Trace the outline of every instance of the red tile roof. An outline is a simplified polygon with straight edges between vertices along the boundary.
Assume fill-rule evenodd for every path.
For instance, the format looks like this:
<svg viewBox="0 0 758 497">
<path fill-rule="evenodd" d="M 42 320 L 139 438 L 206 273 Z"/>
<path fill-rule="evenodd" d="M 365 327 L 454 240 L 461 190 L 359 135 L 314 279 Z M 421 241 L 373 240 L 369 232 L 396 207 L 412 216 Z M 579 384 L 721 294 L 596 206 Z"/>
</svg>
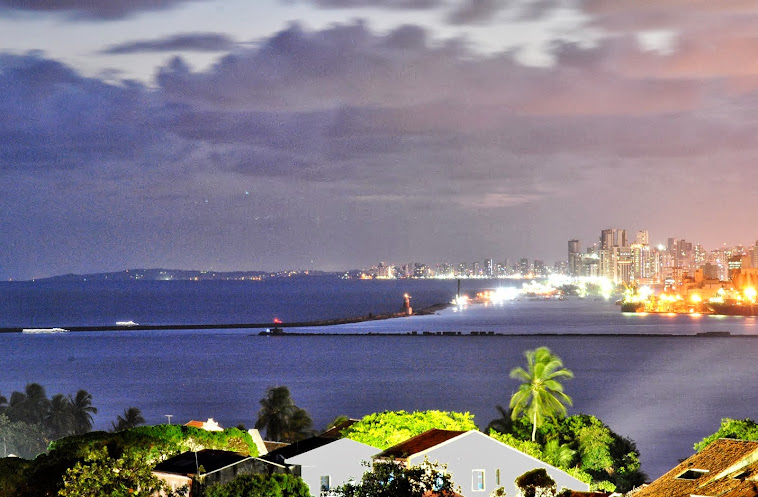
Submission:
<svg viewBox="0 0 758 497">
<path fill-rule="evenodd" d="M 688 497 L 692 495 L 730 497 L 758 497 L 758 442 L 729 439 L 721 439 L 712 443 L 703 450 L 687 459 L 650 484 L 628 494 L 637 497 Z"/>
<path fill-rule="evenodd" d="M 442 443 L 468 432 L 465 431 L 455 431 L 436 429 L 431 429 L 406 441 L 389 448 L 373 457 L 376 458 L 384 458 L 405 459 L 413 455 L 431 448 Z"/>
</svg>

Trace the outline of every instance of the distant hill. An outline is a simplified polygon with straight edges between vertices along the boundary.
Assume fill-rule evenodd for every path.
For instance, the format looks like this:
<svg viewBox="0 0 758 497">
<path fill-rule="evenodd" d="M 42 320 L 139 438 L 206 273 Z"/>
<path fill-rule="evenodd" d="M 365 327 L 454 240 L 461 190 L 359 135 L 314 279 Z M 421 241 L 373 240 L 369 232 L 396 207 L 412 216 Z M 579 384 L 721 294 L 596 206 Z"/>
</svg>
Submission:
<svg viewBox="0 0 758 497">
<path fill-rule="evenodd" d="M 156 269 L 132 269 L 114 272 L 83 274 L 68 274 L 39 279 L 46 281 L 133 281 L 137 280 L 154 281 L 166 281 L 235 280 L 248 280 L 252 281 L 273 278 L 284 278 L 323 276 L 343 276 L 343 272 L 329 272 L 306 270 L 308 271 L 299 270 L 274 272 L 254 271 L 237 271 L 227 272 L 192 270 Z"/>
</svg>

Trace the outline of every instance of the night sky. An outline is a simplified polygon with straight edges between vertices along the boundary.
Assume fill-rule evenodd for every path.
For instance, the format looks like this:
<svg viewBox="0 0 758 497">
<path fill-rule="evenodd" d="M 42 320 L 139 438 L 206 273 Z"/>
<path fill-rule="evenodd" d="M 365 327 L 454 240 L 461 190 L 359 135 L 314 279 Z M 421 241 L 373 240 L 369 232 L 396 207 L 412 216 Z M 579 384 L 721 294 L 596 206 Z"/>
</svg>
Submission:
<svg viewBox="0 0 758 497">
<path fill-rule="evenodd" d="M 151 267 L 218 270 L 341 269 L 365 267 L 379 263 L 503 261 L 507 258 L 565 259 L 568 238 L 593 244 L 603 228 L 649 229 L 652 244 L 677 236 L 710 248 L 756 241 L 755 203 L 758 174 L 758 4 L 751 0 L 529 0 L 101 0 L 34 1 L 0 0 L 0 280 Z"/>
</svg>

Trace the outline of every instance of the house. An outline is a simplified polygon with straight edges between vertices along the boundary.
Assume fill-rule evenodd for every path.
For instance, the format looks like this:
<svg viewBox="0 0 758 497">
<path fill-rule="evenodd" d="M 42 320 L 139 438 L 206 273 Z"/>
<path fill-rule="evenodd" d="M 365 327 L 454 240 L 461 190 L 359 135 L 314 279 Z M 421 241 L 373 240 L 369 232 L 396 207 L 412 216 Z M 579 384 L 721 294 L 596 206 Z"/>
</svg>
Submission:
<svg viewBox="0 0 758 497">
<path fill-rule="evenodd" d="M 758 442 L 730 439 L 720 439 L 713 442 L 700 452 L 688 458 L 648 485 L 638 488 L 627 494 L 636 497 L 682 497 L 699 496 L 708 497 L 712 496 L 727 497 L 758 497 Z"/>
<path fill-rule="evenodd" d="M 492 491 L 500 487 L 504 488 L 507 495 L 518 495 L 515 483 L 516 478 L 530 470 L 544 468 L 556 484 L 558 489 L 566 488 L 574 490 L 589 491 L 589 485 L 546 463 L 521 452 L 476 430 L 466 431 L 455 431 L 432 429 L 386 450 L 374 456 L 374 460 L 393 460 L 409 466 L 420 465 L 426 458 L 432 463 L 443 464 L 464 497 L 489 497 Z"/>
<path fill-rule="evenodd" d="M 190 426 L 196 428 L 203 429 L 207 431 L 224 431 L 219 425 L 213 418 L 210 418 L 206 421 L 191 420 L 183 426 Z"/>
<path fill-rule="evenodd" d="M 239 475 L 244 474 L 258 474 L 291 473 L 299 476 L 298 467 L 293 469 L 255 457 L 229 451 L 205 449 L 197 452 L 188 451 L 163 461 L 154 467 L 153 474 L 167 482 L 175 490 L 186 485 L 190 490 L 190 496 L 202 495 L 203 489 L 213 484 L 229 482 Z"/>
<path fill-rule="evenodd" d="M 371 468 L 367 465 L 372 461 L 372 456 L 378 452 L 377 448 L 349 439 L 321 435 L 303 440 L 273 451 L 262 457 L 272 462 L 292 468 L 298 468 L 298 473 L 308 486 L 311 495 L 319 495 L 344 484 L 352 480 L 359 481 L 364 473 Z"/>
</svg>

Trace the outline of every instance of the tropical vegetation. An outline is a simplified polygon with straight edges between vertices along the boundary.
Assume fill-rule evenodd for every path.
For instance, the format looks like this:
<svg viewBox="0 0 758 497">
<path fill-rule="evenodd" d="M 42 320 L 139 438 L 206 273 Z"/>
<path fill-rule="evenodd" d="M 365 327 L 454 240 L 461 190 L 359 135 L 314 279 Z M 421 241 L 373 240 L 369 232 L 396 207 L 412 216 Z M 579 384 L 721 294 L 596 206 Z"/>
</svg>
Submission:
<svg viewBox="0 0 758 497">
<path fill-rule="evenodd" d="M 426 460 L 419 466 L 407 467 L 391 462 L 378 462 L 373 465 L 373 471 L 366 471 L 360 481 L 355 483 L 349 483 L 339 487 L 333 491 L 336 497 L 425 497 L 436 495 L 441 497 L 454 495 L 461 490 L 454 485 L 450 474 L 446 472 L 445 468 Z"/>
<path fill-rule="evenodd" d="M 81 435 L 92 430 L 93 416 L 98 411 L 92 404 L 92 394 L 80 389 L 73 395 L 55 394 L 52 398 L 48 398 L 44 387 L 36 383 L 26 384 L 24 391 L 13 391 L 9 399 L 0 394 L 0 454 L 4 457 L 13 454 L 22 457 L 33 457 L 44 451 L 50 441 L 71 435 Z"/>
<path fill-rule="evenodd" d="M 267 389 L 265 396 L 260 401 L 261 408 L 258 412 L 258 418 L 254 428 L 259 429 L 266 429 L 266 439 L 271 441 L 294 442 L 314 435 L 313 422 L 307 411 L 295 405 L 289 390 L 286 386 L 274 386 Z"/>
<path fill-rule="evenodd" d="M 68 474 L 68 478 L 82 478 L 90 471 L 97 473 L 98 465 L 119 464 L 144 473 L 144 467 L 151 469 L 156 463 L 188 450 L 216 449 L 240 452 L 254 456 L 258 455 L 257 448 L 251 436 L 246 432 L 232 427 L 218 433 L 192 427 L 176 425 L 159 425 L 155 426 L 143 426 L 115 433 L 101 431 L 67 437 L 51 443 L 48 452 L 38 456 L 32 461 L 19 458 L 0 459 L 0 497 L 36 497 L 42 495 L 54 495 L 64 487 L 64 475 L 79 463 L 81 469 Z M 100 493 L 80 495 L 109 495 Z M 71 489 L 69 495 L 75 495 Z"/>
<path fill-rule="evenodd" d="M 154 475 L 152 471 L 153 464 L 145 458 L 144 453 L 129 450 L 117 458 L 110 457 L 106 446 L 99 449 L 92 450 L 82 462 L 78 462 L 72 467 L 66 470 L 63 480 L 63 486 L 57 494 L 61 497 L 107 496 L 112 497 L 151 497 L 155 495 L 160 495 L 164 497 L 179 497 L 188 495 L 188 488 L 184 487 L 175 491 L 163 480 Z"/>
<path fill-rule="evenodd" d="M 433 410 L 409 412 L 401 411 L 387 411 L 367 415 L 359 421 L 342 431 L 342 436 L 383 450 L 429 430 L 435 428 L 440 429 L 465 431 L 478 429 L 474 423 L 473 414 Z"/>
<path fill-rule="evenodd" d="M 513 420 L 523 415 L 532 422 L 532 441 L 535 440 L 537 428 L 542 425 L 545 419 L 565 416 L 567 412 L 565 404 L 572 405 L 572 399 L 563 392 L 563 386 L 559 380 L 573 378 L 573 373 L 564 367 L 561 359 L 546 347 L 541 347 L 534 350 L 526 350 L 527 368 L 518 367 L 513 369 L 510 373 L 511 378 L 520 380 L 521 384 L 510 400 L 511 416 Z"/>
<path fill-rule="evenodd" d="M 758 423 L 749 418 L 740 420 L 729 418 L 723 418 L 719 428 L 716 432 L 704 438 L 699 442 L 694 445 L 694 449 L 699 452 L 706 448 L 711 443 L 721 438 L 729 438 L 754 441 L 758 440 Z"/>
<path fill-rule="evenodd" d="M 117 432 L 134 428 L 145 423 L 145 420 L 141 413 L 140 409 L 135 407 L 131 407 L 124 410 L 123 416 L 118 414 L 116 421 L 111 424 L 112 431 Z"/>
<path fill-rule="evenodd" d="M 310 497 L 308 485 L 299 477 L 287 474 L 275 474 L 269 475 L 251 474 L 249 475 L 240 475 L 230 482 L 217 484 L 210 487 L 205 491 L 205 497 Z"/>
<path fill-rule="evenodd" d="M 647 477 L 640 469 L 639 451 L 633 441 L 617 434 L 596 417 L 581 414 L 548 420 L 538 429 L 535 441 L 531 441 L 532 424 L 524 418 L 514 420 L 510 432 L 506 433 L 490 430 L 490 436 L 525 453 L 563 470 L 575 477 L 589 484 L 593 490 L 621 491 L 625 492 L 644 483 Z"/>
</svg>

